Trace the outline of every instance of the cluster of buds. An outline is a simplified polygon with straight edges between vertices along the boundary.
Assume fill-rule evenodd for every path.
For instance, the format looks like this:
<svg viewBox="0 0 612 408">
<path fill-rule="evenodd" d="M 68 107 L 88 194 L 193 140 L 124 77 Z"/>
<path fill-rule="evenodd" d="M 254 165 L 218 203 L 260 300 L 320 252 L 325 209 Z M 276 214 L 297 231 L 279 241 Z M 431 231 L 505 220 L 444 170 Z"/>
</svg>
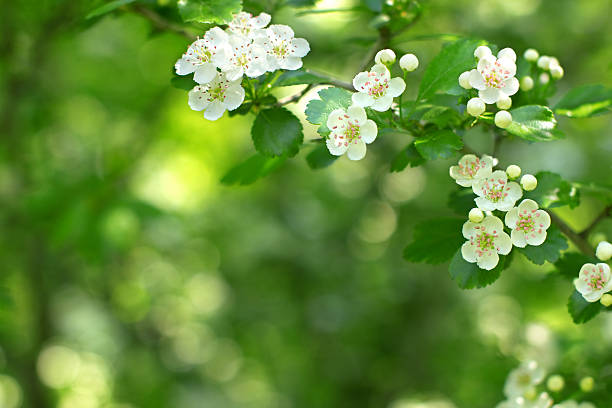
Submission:
<svg viewBox="0 0 612 408">
<path fill-rule="evenodd" d="M 596 256 L 601 262 L 596 264 L 588 263 L 584 264 L 580 270 L 579 275 L 574 281 L 574 285 L 577 291 L 581 293 L 585 300 L 589 302 L 595 302 L 600 301 L 603 305 L 607 307 L 612 305 L 612 294 L 608 293 L 612 291 L 612 275 L 610 267 L 606 262 L 612 258 L 612 244 L 606 241 L 603 241 L 598 244 L 596 251 Z"/>
<path fill-rule="evenodd" d="M 535 74 L 538 75 L 538 80 L 541 85 L 546 85 L 550 82 L 551 78 L 555 80 L 561 79 L 564 75 L 564 70 L 560 64 L 559 60 L 555 57 L 543 55 L 540 55 L 536 49 L 531 48 L 524 51 L 523 58 L 532 64 L 532 68 Z M 520 87 L 522 91 L 529 91 L 533 89 L 535 85 L 535 82 L 532 76 L 526 75 L 520 79 Z"/>
</svg>

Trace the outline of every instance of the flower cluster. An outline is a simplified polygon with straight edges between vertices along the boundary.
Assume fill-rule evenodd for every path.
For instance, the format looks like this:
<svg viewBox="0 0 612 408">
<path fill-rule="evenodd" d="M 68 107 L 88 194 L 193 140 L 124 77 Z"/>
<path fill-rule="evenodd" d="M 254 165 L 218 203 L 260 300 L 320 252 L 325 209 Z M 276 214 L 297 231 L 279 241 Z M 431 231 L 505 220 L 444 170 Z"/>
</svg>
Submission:
<svg viewBox="0 0 612 408">
<path fill-rule="evenodd" d="M 391 69 L 396 60 L 396 54 L 391 49 L 382 49 L 375 55 L 375 65 L 368 71 L 358 73 L 353 80 L 353 86 L 356 91 L 352 96 L 352 105 L 347 110 L 339 109 L 332 111 L 328 117 L 327 127 L 331 130 L 326 142 L 329 152 L 334 155 L 339 156 L 345 153 L 350 160 L 359 160 L 366 156 L 366 144 L 372 143 L 376 138 L 378 130 L 375 122 L 367 118 L 365 107 L 381 113 L 391 108 L 394 98 L 399 96 L 405 91 L 405 80 L 399 77 L 391 78 Z M 412 54 L 406 54 L 400 58 L 399 64 L 404 73 L 414 71 L 418 66 L 418 58 Z"/>
<path fill-rule="evenodd" d="M 539 78 L 537 79 L 541 85 L 547 85 L 551 79 L 556 80 L 561 79 L 564 75 L 564 70 L 560 64 L 559 60 L 555 57 L 543 55 L 541 57 L 537 50 L 530 48 L 525 51 L 523 55 L 524 59 L 530 63 L 530 71 Z M 520 79 L 520 88 L 524 91 L 529 91 L 533 89 L 535 85 L 535 81 L 531 75 L 526 75 Z"/>
<path fill-rule="evenodd" d="M 545 241 L 551 220 L 547 212 L 539 209 L 535 201 L 526 199 L 516 206 L 516 202 L 523 196 L 523 190 L 528 191 L 535 189 L 537 185 L 537 178 L 528 174 L 521 177 L 521 185 L 512 180 L 520 177 L 521 169 L 516 165 L 511 165 L 505 170 L 493 170 L 498 160 L 486 155 L 480 158 L 472 154 L 467 154 L 460 159 L 457 165 L 450 167 L 449 174 L 460 186 L 471 187 L 476 196 L 475 201 L 477 207 L 472 209 L 469 214 L 469 220 L 464 224 L 462 233 L 466 240 L 461 249 L 462 256 L 466 261 L 477 264 L 481 269 L 490 270 L 496 267 L 499 261 L 499 255 L 507 255 L 514 246 L 523 248 L 528 245 L 539 246 Z M 492 213 L 494 211 L 506 212 L 504 222 Z M 504 231 L 504 224 L 510 231 L 510 236 Z"/>
<path fill-rule="evenodd" d="M 245 11 L 236 14 L 225 31 L 218 27 L 208 30 L 203 37 L 192 43 L 175 65 L 175 70 L 178 75 L 194 74 L 194 81 L 198 83 L 189 93 L 189 105 L 193 110 L 204 111 L 204 117 L 209 120 L 215 120 L 221 117 L 226 110 L 234 110 L 241 105 L 245 97 L 245 92 L 241 85 L 243 77 L 254 78 L 280 69 L 295 70 L 302 66 L 302 59 L 310 50 L 308 42 L 301 38 L 294 38 L 294 31 L 287 25 L 269 25 L 272 16 L 265 13 L 255 17 Z"/>
<path fill-rule="evenodd" d="M 612 305 L 612 295 L 606 293 L 612 291 L 612 273 L 609 265 L 605 262 L 612 258 L 612 244 L 606 241 L 599 242 L 596 252 L 597 258 L 603 262 L 595 264 L 589 263 L 584 264 L 580 270 L 579 275 L 574 281 L 574 285 L 577 291 L 581 293 L 585 300 L 589 302 L 595 302 L 599 301 L 606 307 Z"/>
</svg>

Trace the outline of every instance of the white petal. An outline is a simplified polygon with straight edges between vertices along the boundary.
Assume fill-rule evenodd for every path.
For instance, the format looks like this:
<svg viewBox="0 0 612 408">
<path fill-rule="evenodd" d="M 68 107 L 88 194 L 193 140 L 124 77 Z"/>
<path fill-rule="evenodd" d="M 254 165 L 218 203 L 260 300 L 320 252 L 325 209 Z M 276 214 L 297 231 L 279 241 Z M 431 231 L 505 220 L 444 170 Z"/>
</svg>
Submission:
<svg viewBox="0 0 612 408">
<path fill-rule="evenodd" d="M 505 192 L 508 194 L 505 198 L 513 202 L 515 202 L 522 197 L 523 193 L 522 189 L 521 188 L 518 183 L 514 182 L 508 182 L 507 185 Z"/>
<path fill-rule="evenodd" d="M 503 86 L 501 90 L 505 95 L 510 96 L 514 95 L 519 90 L 520 86 L 520 84 L 517 78 L 513 77 L 506 80 L 505 81 Z"/>
<path fill-rule="evenodd" d="M 485 197 L 478 197 L 474 200 L 477 206 L 477 207 L 484 211 L 492 211 L 496 209 L 496 205 Z"/>
<path fill-rule="evenodd" d="M 353 81 L 353 85 L 355 89 L 355 90 L 360 91 L 365 90 L 365 83 L 369 81 L 369 77 L 367 72 L 360 72 L 354 77 Z"/>
<path fill-rule="evenodd" d="M 380 76 L 381 81 L 388 80 L 390 79 L 390 73 L 386 66 L 382 64 L 376 64 L 371 68 L 370 72 L 373 72 Z"/>
<path fill-rule="evenodd" d="M 499 257 L 496 251 L 485 251 L 481 256 L 477 257 L 477 264 L 481 269 L 490 270 L 494 269 L 497 265 L 499 261 Z"/>
<path fill-rule="evenodd" d="M 469 78 L 469 82 L 472 87 L 478 90 L 482 90 L 486 89 L 486 87 L 484 79 L 480 72 L 475 69 L 470 70 Z"/>
<path fill-rule="evenodd" d="M 478 234 L 480 226 L 478 223 L 470 222 L 472 221 L 468 221 L 463 224 L 462 229 L 462 233 L 464 237 L 464 238 L 469 239 L 473 237 Z"/>
<path fill-rule="evenodd" d="M 270 23 L 271 19 L 270 15 L 264 12 L 263 12 L 259 14 L 259 16 L 252 18 L 250 21 L 254 29 L 255 28 L 263 28 Z"/>
<path fill-rule="evenodd" d="M 207 31 L 205 35 L 205 39 L 209 41 L 210 45 L 213 47 L 218 47 L 224 43 L 229 42 L 229 36 L 223 30 L 218 27 L 214 27 Z"/>
<path fill-rule="evenodd" d="M 231 81 L 239 80 L 243 76 L 244 72 L 242 66 L 233 66 L 225 71 L 224 72 L 225 74 L 227 79 Z"/>
<path fill-rule="evenodd" d="M 516 228 L 517 223 L 519 218 L 518 216 L 519 212 L 519 208 L 513 208 L 507 212 L 505 218 L 505 223 L 508 228 L 512 229 Z"/>
<path fill-rule="evenodd" d="M 361 140 L 357 140 L 349 145 L 348 148 L 347 153 L 347 157 L 351 160 L 361 160 L 364 156 L 365 158 L 367 147 L 366 149 L 366 144 Z"/>
<path fill-rule="evenodd" d="M 206 108 L 209 104 L 208 100 L 208 96 L 206 93 L 202 92 L 200 87 L 196 87 L 189 92 L 189 96 L 188 103 L 192 110 L 200 111 Z"/>
<path fill-rule="evenodd" d="M 251 78 L 255 78 L 262 75 L 266 72 L 268 67 L 267 66 L 265 62 L 265 58 L 260 58 L 262 59 L 252 62 L 251 63 L 247 69 L 246 74 L 247 76 Z"/>
<path fill-rule="evenodd" d="M 331 130 L 336 129 L 334 128 L 342 124 L 344 120 L 344 115 L 347 113 L 342 109 L 335 109 L 328 115 L 328 119 L 326 123 L 326 126 Z"/>
<path fill-rule="evenodd" d="M 524 248 L 527 244 L 525 234 L 524 232 L 520 230 L 512 229 L 511 234 L 511 238 L 513 245 L 517 247 Z"/>
<path fill-rule="evenodd" d="M 217 75 L 217 71 L 214 65 L 210 63 L 205 63 L 195 68 L 194 80 L 200 84 L 204 84 L 208 83 L 214 79 Z"/>
<path fill-rule="evenodd" d="M 480 59 L 477 65 L 477 70 L 482 73 L 484 71 L 490 70 L 493 66 L 497 60 L 494 56 L 490 55 L 484 57 Z"/>
<path fill-rule="evenodd" d="M 186 75 L 192 73 L 195 69 L 195 65 L 188 61 L 183 57 L 176 62 L 175 67 L 176 73 L 179 75 Z"/>
<path fill-rule="evenodd" d="M 303 57 L 307 55 L 310 50 L 310 47 L 308 41 L 302 38 L 294 38 L 291 42 L 291 44 L 293 48 L 293 55 L 297 57 Z"/>
<path fill-rule="evenodd" d="M 493 234 L 494 235 L 500 232 L 501 230 L 503 233 L 503 225 L 502 220 L 495 216 L 487 216 L 480 224 L 481 229 L 485 228 L 486 231 Z"/>
<path fill-rule="evenodd" d="M 374 110 L 382 112 L 387 111 L 390 107 L 393 101 L 393 97 L 389 95 L 386 95 L 382 97 L 375 100 L 371 107 Z"/>
<path fill-rule="evenodd" d="M 496 88 L 487 88 L 484 90 L 480 90 L 479 93 L 479 97 L 487 104 L 493 104 L 497 102 L 500 96 L 500 90 Z"/>
<path fill-rule="evenodd" d="M 501 57 L 496 61 L 500 64 L 502 71 L 502 75 L 505 77 L 511 77 L 515 76 L 516 72 L 516 66 L 515 61 L 509 58 L 505 57 Z"/>
<path fill-rule="evenodd" d="M 527 211 L 528 213 L 539 209 L 538 205 L 534 200 L 528 199 L 526 199 L 521 202 L 517 208 L 519 213 L 524 213 L 522 212 Z"/>
<path fill-rule="evenodd" d="M 213 121 L 218 119 L 222 116 L 225 111 L 225 106 L 220 102 L 216 101 L 214 102 L 213 102 L 209 105 L 208 106 L 204 112 L 204 117 L 209 120 Z"/>
<path fill-rule="evenodd" d="M 275 24 L 277 25 L 270 25 L 268 29 L 272 34 L 277 36 L 281 38 L 282 39 L 290 39 L 294 37 L 294 31 L 289 26 L 285 25 L 281 25 Z"/>
<path fill-rule="evenodd" d="M 389 88 L 387 92 L 387 94 L 393 97 L 397 97 L 403 93 L 405 91 L 406 85 L 403 79 L 398 77 L 391 79 L 389 83 Z"/>
<path fill-rule="evenodd" d="M 365 93 L 359 92 L 352 94 L 352 102 L 357 105 L 362 107 L 366 107 L 370 106 L 374 103 L 374 99 L 369 95 Z"/>
<path fill-rule="evenodd" d="M 333 155 L 340 156 L 344 154 L 347 150 L 348 146 L 343 143 L 336 143 L 334 139 L 334 135 L 333 132 L 327 140 L 326 139 L 326 144 L 330 153 Z"/>
<path fill-rule="evenodd" d="M 538 246 L 540 245 L 545 241 L 547 234 L 546 230 L 540 229 L 541 230 L 536 230 L 530 233 L 525 234 L 525 239 L 528 245 Z"/>
<path fill-rule="evenodd" d="M 225 94 L 226 98 L 223 102 L 228 110 L 233 110 L 239 107 L 243 103 L 245 96 L 245 90 L 241 87 L 237 87 L 233 89 L 228 89 Z"/>
<path fill-rule="evenodd" d="M 550 215 L 545 211 L 541 210 L 537 210 L 535 213 L 533 218 L 536 223 L 536 226 L 545 230 L 549 228 L 551 223 Z"/>
<path fill-rule="evenodd" d="M 349 115 L 351 119 L 357 122 L 357 124 L 363 124 L 367 120 L 367 116 L 364 108 L 360 106 L 356 105 L 351 105 L 347 110 L 347 114 Z"/>
<path fill-rule="evenodd" d="M 512 246 L 512 241 L 510 237 L 506 233 L 502 231 L 496 239 L 495 237 L 494 243 L 496 247 L 496 249 L 499 254 L 506 255 L 511 252 Z"/>
<path fill-rule="evenodd" d="M 375 122 L 371 120 L 367 120 L 360 128 L 360 134 L 363 140 L 366 144 L 370 144 L 376 139 L 377 135 L 377 126 Z"/>
<path fill-rule="evenodd" d="M 282 69 L 291 70 L 296 70 L 302 67 L 303 63 L 301 59 L 302 58 L 291 56 L 290 56 L 279 62 Z"/>
<path fill-rule="evenodd" d="M 467 241 L 462 245 L 461 249 L 461 253 L 463 258 L 468 262 L 472 263 L 476 262 L 477 257 L 476 256 L 476 246 L 469 241 Z"/>
</svg>

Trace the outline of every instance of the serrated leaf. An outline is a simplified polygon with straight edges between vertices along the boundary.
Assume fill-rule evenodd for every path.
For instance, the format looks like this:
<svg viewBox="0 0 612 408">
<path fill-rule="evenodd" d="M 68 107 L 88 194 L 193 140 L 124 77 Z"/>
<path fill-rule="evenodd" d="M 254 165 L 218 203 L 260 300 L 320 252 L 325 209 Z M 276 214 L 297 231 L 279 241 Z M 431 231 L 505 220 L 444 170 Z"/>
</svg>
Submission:
<svg viewBox="0 0 612 408">
<path fill-rule="evenodd" d="M 310 84 L 318 84 L 325 83 L 328 79 L 313 73 L 305 71 L 304 69 L 301 69 L 293 71 L 286 71 L 282 73 L 274 84 L 274 85 L 279 87 L 299 85 Z"/>
<path fill-rule="evenodd" d="M 612 89 L 606 87 L 602 85 L 583 85 L 570 91 L 559 101 L 555 107 L 555 113 L 575 118 L 584 118 L 612 112 Z"/>
<path fill-rule="evenodd" d="M 560 252 L 568 248 L 567 240 L 556 226 L 551 225 L 547 231 L 547 236 L 545 242 L 538 246 L 527 245 L 525 248 L 515 248 L 520 252 L 528 259 L 532 262 L 538 265 L 542 265 L 547 261 L 551 263 L 554 263 L 558 261 L 560 257 Z"/>
<path fill-rule="evenodd" d="M 571 208 L 577 207 L 580 202 L 580 192 L 568 182 L 562 179 L 561 176 L 555 173 L 545 171 L 535 174 L 539 184 L 536 189 L 529 192 L 525 192 L 524 198 L 528 198 L 537 202 L 541 208 L 553 208 L 567 205 Z"/>
<path fill-rule="evenodd" d="M 457 218 L 438 218 L 427 220 L 416 225 L 413 234 L 413 240 L 405 249 L 403 255 L 406 260 L 410 262 L 422 262 L 430 264 L 439 264 L 448 261 L 462 244 L 465 240 L 461 231 L 465 220 Z"/>
<path fill-rule="evenodd" d="M 263 110 L 259 112 L 252 126 L 251 133 L 255 148 L 260 153 L 267 156 L 294 156 L 299 151 L 299 147 L 303 141 L 303 137 L 302 126 L 298 118 L 285 108 L 273 108 Z"/>
<path fill-rule="evenodd" d="M 600 302 L 589 302 L 584 299 L 584 297 L 575 289 L 568 301 L 568 311 L 572 317 L 574 323 L 578 324 L 585 323 L 593 318 L 605 308 Z"/>
<path fill-rule="evenodd" d="M 327 167 L 336 161 L 340 156 L 335 156 L 330 153 L 325 143 L 320 143 L 306 156 L 306 160 L 308 164 L 311 169 L 321 169 Z"/>
<path fill-rule="evenodd" d="M 112 12 L 120 7 L 134 2 L 136 0 L 115 0 L 98 7 L 88 13 L 85 18 L 89 19 L 103 15 Z"/>
<path fill-rule="evenodd" d="M 448 130 L 439 130 L 433 132 L 422 138 L 415 140 L 414 144 L 416 149 L 422 157 L 428 160 L 433 160 L 439 158 L 448 158 L 453 156 L 459 150 L 463 147 L 463 143 L 460 137 L 452 131 Z"/>
<path fill-rule="evenodd" d="M 305 111 L 307 121 L 311 123 L 320 125 L 318 131 L 322 136 L 326 136 L 330 132 L 326 125 L 329 114 L 334 110 L 339 108 L 346 109 L 352 104 L 351 93 L 345 89 L 334 87 L 329 87 L 318 92 L 320 99 L 314 99 L 309 102 Z"/>
<path fill-rule="evenodd" d="M 454 191 L 449 194 L 448 202 L 448 207 L 452 209 L 453 211 L 459 215 L 466 216 L 468 215 L 470 210 L 476 206 L 474 201 L 475 195 L 471 189 L 461 188 L 458 190 Z"/>
<path fill-rule="evenodd" d="M 549 141 L 561 139 L 565 136 L 556 129 L 557 122 L 552 111 L 547 107 L 539 105 L 529 105 L 510 110 L 512 122 L 505 130 L 510 133 L 525 140 L 532 141 Z"/>
<path fill-rule="evenodd" d="M 241 11 L 242 5 L 241 0 L 178 0 L 177 5 L 178 9 L 183 21 L 188 22 L 215 23 L 222 24 L 230 22 L 233 18 L 233 15 Z"/>
<path fill-rule="evenodd" d="M 445 46 L 437 56 L 430 63 L 424 73 L 419 89 L 418 100 L 423 100 L 428 99 L 438 92 L 459 94 L 465 91 L 458 84 L 458 78 L 460 74 L 476 66 L 476 61 L 474 55 L 474 50 L 480 45 L 487 45 L 486 41 L 474 39 L 462 39 Z"/>
<path fill-rule="evenodd" d="M 276 169 L 285 162 L 286 157 L 282 156 L 276 157 L 269 157 L 258 154 L 256 154 L 243 162 L 233 167 L 225 174 L 221 180 L 221 183 L 228 185 L 246 185 L 251 184 L 261 178 L 266 176 Z"/>
<path fill-rule="evenodd" d="M 419 153 L 412 142 L 405 148 L 396 155 L 391 164 L 390 172 L 399 172 L 405 169 L 409 164 L 411 168 L 412 167 L 416 167 L 421 165 L 425 163 L 426 161 Z"/>
<path fill-rule="evenodd" d="M 449 272 L 452 279 L 456 281 L 459 287 L 463 289 L 481 288 L 489 285 L 497 280 L 500 276 L 503 269 L 505 269 L 506 263 L 506 257 L 502 255 L 499 255 L 499 263 L 495 268 L 489 271 L 479 268 L 476 263 L 469 263 L 462 257 L 460 248 L 454 255 L 449 266 Z"/>
<path fill-rule="evenodd" d="M 595 263 L 599 262 L 595 258 L 587 256 L 581 253 L 571 252 L 566 252 L 554 264 L 556 271 L 566 278 L 572 280 L 578 277 L 580 270 L 584 264 L 589 263 Z"/>
</svg>

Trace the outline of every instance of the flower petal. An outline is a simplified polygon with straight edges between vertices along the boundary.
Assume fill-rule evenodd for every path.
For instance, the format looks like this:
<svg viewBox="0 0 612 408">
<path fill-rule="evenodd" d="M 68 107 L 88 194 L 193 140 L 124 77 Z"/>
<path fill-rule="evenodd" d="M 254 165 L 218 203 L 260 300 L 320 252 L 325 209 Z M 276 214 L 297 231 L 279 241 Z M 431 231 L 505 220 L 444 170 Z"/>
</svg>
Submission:
<svg viewBox="0 0 612 408">
<path fill-rule="evenodd" d="M 499 261 L 499 257 L 496 251 L 487 251 L 482 253 L 482 255 L 477 257 L 477 264 L 481 269 L 490 270 L 494 269 L 497 265 Z"/>
<path fill-rule="evenodd" d="M 360 129 L 360 134 L 363 140 L 366 144 L 370 144 L 376 139 L 377 135 L 377 126 L 374 121 L 367 119 Z"/>
<path fill-rule="evenodd" d="M 367 148 L 365 143 L 361 140 L 357 140 L 354 142 L 349 144 L 347 152 L 347 157 L 351 160 L 360 160 L 365 157 Z"/>
<path fill-rule="evenodd" d="M 545 241 L 547 234 L 546 230 L 540 229 L 529 233 L 525 234 L 525 239 L 528 245 L 538 246 L 540 245 Z"/>
<path fill-rule="evenodd" d="M 294 56 L 289 56 L 283 60 L 279 61 L 281 69 L 292 70 L 296 70 L 302 67 L 303 63 L 301 59 L 301 58 Z"/>
<path fill-rule="evenodd" d="M 344 110 L 339 108 L 334 110 L 328 115 L 328 119 L 326 125 L 329 129 L 333 131 L 333 129 L 334 129 L 342 124 L 344 120 L 344 116 L 346 113 Z"/>
<path fill-rule="evenodd" d="M 511 238 L 513 245 L 517 247 L 524 248 L 527 244 L 525 234 L 524 232 L 520 230 L 512 229 L 511 234 Z"/>
<path fill-rule="evenodd" d="M 387 95 L 389 95 L 393 97 L 397 97 L 403 93 L 405 91 L 406 85 L 403 79 L 398 77 L 394 78 L 392 78 L 389 83 L 389 88 L 387 92 Z"/>
<path fill-rule="evenodd" d="M 520 85 L 518 79 L 514 77 L 504 80 L 504 84 L 501 89 L 501 92 L 508 96 L 511 96 L 517 93 L 519 89 Z"/>
<path fill-rule="evenodd" d="M 359 91 L 365 90 L 365 83 L 369 81 L 369 77 L 368 72 L 359 72 L 353 79 L 353 85 L 356 90 Z"/>
<path fill-rule="evenodd" d="M 222 116 L 225 111 L 225 107 L 221 102 L 217 101 L 210 103 L 204 112 L 204 117 L 209 120 L 213 121 L 218 119 Z"/>
<path fill-rule="evenodd" d="M 496 209 L 496 208 L 495 204 L 486 198 L 484 197 L 478 197 L 474 199 L 474 200 L 478 208 L 479 208 L 484 211 L 492 211 Z"/>
<path fill-rule="evenodd" d="M 496 249 L 499 254 L 506 255 L 511 251 L 513 243 L 510 236 L 508 236 L 505 232 L 501 231 L 496 239 L 495 237 L 494 243 L 496 247 Z"/>
<path fill-rule="evenodd" d="M 382 97 L 375 100 L 371 107 L 374 110 L 381 112 L 387 111 L 390 108 L 393 101 L 393 97 L 389 95 L 386 95 Z"/>
<path fill-rule="evenodd" d="M 513 230 L 516 226 L 519 218 L 518 216 L 519 212 L 519 208 L 515 207 L 510 210 L 506 213 L 505 219 L 505 223 L 507 227 Z"/>
<path fill-rule="evenodd" d="M 347 110 L 347 114 L 349 115 L 350 119 L 354 120 L 357 124 L 363 124 L 367 120 L 367 116 L 364 108 L 358 105 L 351 105 Z"/>
<path fill-rule="evenodd" d="M 189 96 L 188 103 L 192 110 L 199 111 L 203 110 L 209 105 L 207 93 L 201 91 L 201 87 L 197 86 L 189 92 Z"/>
<path fill-rule="evenodd" d="M 303 38 L 294 38 L 291 42 L 291 43 L 293 50 L 293 56 L 300 57 L 300 58 L 305 56 L 309 53 L 310 49 L 310 47 L 308 41 Z"/>
<path fill-rule="evenodd" d="M 363 107 L 367 107 L 371 106 L 374 102 L 374 99 L 369 95 L 365 93 L 359 92 L 352 94 L 352 102 L 356 105 Z"/>
<path fill-rule="evenodd" d="M 326 141 L 326 144 L 329 151 L 332 155 L 339 156 L 343 155 L 346 151 L 347 151 L 348 147 L 345 143 L 341 142 L 336 142 L 334 136 L 333 132 Z"/>
<path fill-rule="evenodd" d="M 205 84 L 210 82 L 216 77 L 217 73 L 216 67 L 210 63 L 204 63 L 195 69 L 194 79 L 197 83 L 201 84 Z"/>
<path fill-rule="evenodd" d="M 496 103 L 499 99 L 501 95 L 501 91 L 499 89 L 495 88 L 487 88 L 479 91 L 479 98 L 483 100 L 486 104 L 492 104 Z"/>
<path fill-rule="evenodd" d="M 461 253 L 463 258 L 468 262 L 472 263 L 476 262 L 477 259 L 476 254 L 476 246 L 469 241 L 467 241 L 462 245 L 461 249 Z"/>
<path fill-rule="evenodd" d="M 226 98 L 225 97 L 224 103 L 226 107 L 229 111 L 236 109 L 243 103 L 245 96 L 245 92 L 242 87 L 238 86 L 233 88 L 228 89 L 225 94 Z"/>
<path fill-rule="evenodd" d="M 176 62 L 175 67 L 176 73 L 179 75 L 186 75 L 192 73 L 195 69 L 195 65 L 190 62 L 183 57 Z"/>
<path fill-rule="evenodd" d="M 483 77 L 480 73 L 480 72 L 473 68 L 470 72 L 469 77 L 468 77 L 470 85 L 474 88 L 478 90 L 485 90 L 486 88 L 485 82 Z"/>
<path fill-rule="evenodd" d="M 388 80 L 390 79 L 390 73 L 386 66 L 382 64 L 376 64 L 371 68 L 370 72 L 377 73 L 375 74 L 379 75 L 381 81 Z"/>
<path fill-rule="evenodd" d="M 536 223 L 536 225 L 540 228 L 547 229 L 550 227 L 551 221 L 550 215 L 545 211 L 543 210 L 537 210 L 534 215 L 534 219 Z"/>
</svg>

